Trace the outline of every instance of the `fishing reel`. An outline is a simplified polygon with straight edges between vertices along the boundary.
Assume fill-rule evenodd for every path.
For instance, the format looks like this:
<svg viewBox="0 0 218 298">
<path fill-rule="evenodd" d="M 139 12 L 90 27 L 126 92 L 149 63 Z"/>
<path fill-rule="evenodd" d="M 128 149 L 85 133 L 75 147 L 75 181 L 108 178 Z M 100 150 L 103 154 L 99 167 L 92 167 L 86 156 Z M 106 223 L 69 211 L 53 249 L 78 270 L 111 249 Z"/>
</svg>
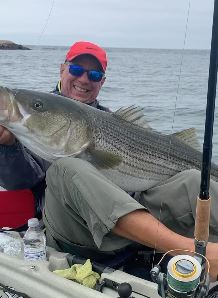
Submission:
<svg viewBox="0 0 218 298">
<path fill-rule="evenodd" d="M 209 285 L 209 275 L 206 273 L 205 275 L 205 268 L 201 264 L 201 260 L 198 256 L 180 255 L 173 257 L 169 262 L 167 266 L 167 274 L 161 272 L 160 262 L 162 261 L 166 254 L 165 254 L 161 260 L 158 265 L 154 266 L 150 273 L 153 281 L 158 284 L 158 293 L 161 297 L 166 298 L 174 298 L 178 297 L 181 298 L 190 297 L 190 298 L 194 297 L 198 298 L 207 296 Z"/>
</svg>

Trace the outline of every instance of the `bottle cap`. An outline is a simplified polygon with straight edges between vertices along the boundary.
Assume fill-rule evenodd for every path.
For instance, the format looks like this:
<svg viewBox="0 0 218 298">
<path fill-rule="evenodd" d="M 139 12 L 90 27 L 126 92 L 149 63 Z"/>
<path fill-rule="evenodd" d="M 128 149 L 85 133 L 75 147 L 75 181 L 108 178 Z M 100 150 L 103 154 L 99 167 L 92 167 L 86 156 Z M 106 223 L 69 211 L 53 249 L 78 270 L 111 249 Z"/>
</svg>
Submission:
<svg viewBox="0 0 218 298">
<path fill-rule="evenodd" d="M 39 225 L 39 221 L 38 218 L 32 218 L 28 220 L 28 227 L 37 227 Z"/>
</svg>

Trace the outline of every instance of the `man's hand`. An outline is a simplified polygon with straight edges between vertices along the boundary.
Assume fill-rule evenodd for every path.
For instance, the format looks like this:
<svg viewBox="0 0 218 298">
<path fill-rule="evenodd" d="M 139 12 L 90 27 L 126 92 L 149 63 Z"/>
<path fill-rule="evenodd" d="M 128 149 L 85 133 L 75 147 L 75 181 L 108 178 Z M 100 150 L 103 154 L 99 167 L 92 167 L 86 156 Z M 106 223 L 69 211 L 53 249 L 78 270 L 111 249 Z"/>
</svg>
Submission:
<svg viewBox="0 0 218 298">
<path fill-rule="evenodd" d="M 206 257 L 208 258 L 210 265 L 210 273 L 211 281 L 213 281 L 213 282 L 218 280 L 217 277 L 218 279 L 218 243 L 213 243 L 209 242 L 207 245 L 207 250 Z"/>
<path fill-rule="evenodd" d="M 0 144 L 9 145 L 13 145 L 15 142 L 15 136 L 8 130 L 2 126 L 0 124 Z"/>
</svg>

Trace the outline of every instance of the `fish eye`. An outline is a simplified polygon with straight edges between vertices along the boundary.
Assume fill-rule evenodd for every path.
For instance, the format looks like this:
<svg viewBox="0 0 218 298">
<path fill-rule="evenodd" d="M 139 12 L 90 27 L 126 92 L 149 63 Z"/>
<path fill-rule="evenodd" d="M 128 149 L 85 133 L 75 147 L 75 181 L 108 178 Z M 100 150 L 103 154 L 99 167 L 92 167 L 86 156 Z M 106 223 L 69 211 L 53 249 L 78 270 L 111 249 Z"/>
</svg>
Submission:
<svg viewBox="0 0 218 298">
<path fill-rule="evenodd" d="M 43 109 L 43 103 L 40 101 L 36 101 L 36 103 L 35 101 L 33 105 L 34 109 L 39 110 Z"/>
</svg>

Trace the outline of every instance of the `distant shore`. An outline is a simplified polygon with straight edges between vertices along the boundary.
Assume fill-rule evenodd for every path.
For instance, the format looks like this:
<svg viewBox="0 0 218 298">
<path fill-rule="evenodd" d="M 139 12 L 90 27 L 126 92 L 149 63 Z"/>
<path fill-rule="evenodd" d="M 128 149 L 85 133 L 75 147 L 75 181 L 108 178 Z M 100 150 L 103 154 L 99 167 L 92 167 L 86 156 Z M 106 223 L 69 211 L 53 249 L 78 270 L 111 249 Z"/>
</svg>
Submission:
<svg viewBox="0 0 218 298">
<path fill-rule="evenodd" d="M 0 50 L 30 50 L 30 48 L 24 46 L 19 44 L 17 44 L 11 41 L 7 40 L 0 40 Z"/>
</svg>

